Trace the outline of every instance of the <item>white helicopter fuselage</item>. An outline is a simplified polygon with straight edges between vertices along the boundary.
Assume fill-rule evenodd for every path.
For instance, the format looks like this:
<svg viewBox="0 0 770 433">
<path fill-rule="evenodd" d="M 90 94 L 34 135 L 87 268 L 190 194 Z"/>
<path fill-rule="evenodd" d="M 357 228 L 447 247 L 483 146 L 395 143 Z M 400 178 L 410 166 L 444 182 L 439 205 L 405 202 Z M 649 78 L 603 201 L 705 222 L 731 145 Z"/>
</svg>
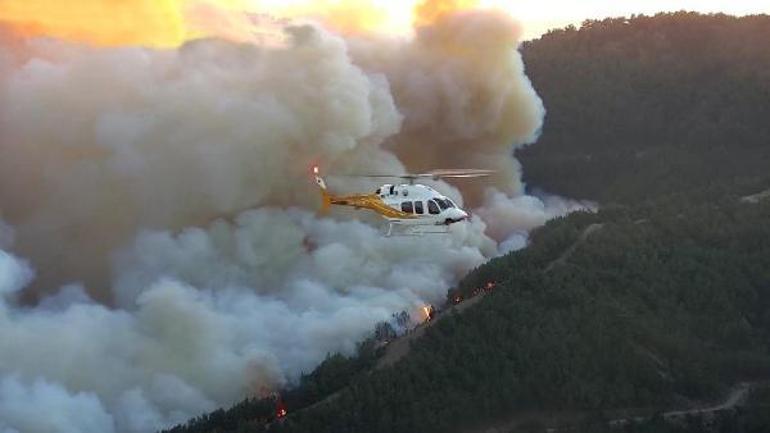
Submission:
<svg viewBox="0 0 770 433">
<path fill-rule="evenodd" d="M 430 233 L 448 233 L 450 225 L 469 219 L 469 214 L 458 206 L 450 199 L 428 186 L 413 182 L 419 178 L 466 178 L 488 176 L 491 172 L 487 170 L 468 169 L 436 170 L 431 173 L 391 175 L 365 175 L 360 177 L 393 177 L 409 179 L 410 184 L 384 184 L 373 193 L 365 193 L 342 195 L 335 195 L 328 192 L 324 179 L 320 175 L 316 165 L 313 169 L 316 182 L 320 189 L 322 201 L 321 212 L 326 212 L 332 206 L 344 206 L 373 211 L 388 221 L 386 236 L 396 234 L 405 235 L 418 235 Z"/>
<path fill-rule="evenodd" d="M 385 204 L 392 208 L 410 216 L 403 218 L 387 218 L 389 222 L 409 225 L 448 225 L 466 220 L 470 217 L 467 212 L 457 206 L 453 201 L 427 185 L 419 184 L 403 184 L 399 185 L 385 184 L 376 190 L 375 194 L 380 197 Z"/>
</svg>

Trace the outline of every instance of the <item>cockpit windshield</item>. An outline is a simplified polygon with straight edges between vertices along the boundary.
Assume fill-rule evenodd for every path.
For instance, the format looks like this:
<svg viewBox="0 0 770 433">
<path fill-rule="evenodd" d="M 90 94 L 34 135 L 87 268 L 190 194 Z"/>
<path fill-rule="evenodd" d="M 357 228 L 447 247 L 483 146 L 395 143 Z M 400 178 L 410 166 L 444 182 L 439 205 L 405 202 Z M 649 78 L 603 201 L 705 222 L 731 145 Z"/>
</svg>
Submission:
<svg viewBox="0 0 770 433">
<path fill-rule="evenodd" d="M 447 201 L 446 199 L 439 198 L 435 198 L 436 201 L 439 205 L 442 211 L 448 209 L 450 206 Z"/>
</svg>

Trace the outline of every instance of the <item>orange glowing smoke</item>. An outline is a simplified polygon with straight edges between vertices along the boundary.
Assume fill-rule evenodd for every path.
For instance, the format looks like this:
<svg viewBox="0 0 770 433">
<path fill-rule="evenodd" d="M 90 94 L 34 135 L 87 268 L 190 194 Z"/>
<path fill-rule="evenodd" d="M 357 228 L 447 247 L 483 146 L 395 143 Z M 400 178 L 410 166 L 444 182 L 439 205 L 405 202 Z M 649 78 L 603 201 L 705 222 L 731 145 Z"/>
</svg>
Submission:
<svg viewBox="0 0 770 433">
<path fill-rule="evenodd" d="M 472 8 L 478 6 L 478 0 L 337 0 L 293 1 L 289 0 L 282 7 L 276 2 L 267 12 L 283 17 L 300 18 L 311 18 L 338 32 L 345 34 L 356 34 L 376 32 L 402 34 L 409 31 L 415 25 L 428 25 L 448 14 L 457 11 Z M 261 0 L 263 6 L 272 0 Z M 257 5 L 260 0 L 252 0 Z"/>
<path fill-rule="evenodd" d="M 363 32 L 377 28 L 389 21 L 408 20 L 413 2 L 385 2 L 378 0 L 318 0 L 314 1 L 232 0 L 79 0 L 73 1 L 51 0 L 0 0 L 0 25 L 5 25 L 23 36 L 46 36 L 102 46 L 141 45 L 156 47 L 175 47 L 190 39 L 203 36 L 216 36 L 234 40 L 250 40 L 257 31 L 249 17 L 254 14 L 271 16 L 276 19 L 289 18 L 309 18 L 343 33 Z"/>
<path fill-rule="evenodd" d="M 411 2 L 387 0 L 318 0 L 300 2 L 284 7 L 272 8 L 270 12 L 286 17 L 297 18 L 308 18 L 321 23 L 325 26 L 343 34 L 362 33 L 384 29 L 401 27 L 404 22 L 408 23 L 410 16 L 410 8 L 406 4 Z"/>
<path fill-rule="evenodd" d="M 47 36 L 102 46 L 139 45 L 155 47 L 175 47 L 190 39 L 205 36 L 215 36 L 242 41 L 259 39 L 253 36 L 259 33 L 252 16 L 268 16 L 278 21 L 286 19 L 311 19 L 341 33 L 362 33 L 373 32 L 402 34 L 411 31 L 412 25 L 427 25 L 453 12 L 475 7 L 479 4 L 478 0 L 165 0 L 0 0 L 0 27 L 5 26 L 24 36 Z"/>
<path fill-rule="evenodd" d="M 73 1 L 51 0 L 1 0 L 0 5 L 0 20 L 21 34 L 28 36 L 47 36 L 101 45 L 113 45 L 132 44 L 156 46 L 171 46 L 178 45 L 187 37 L 183 17 L 185 0 L 81 0 Z"/>
<path fill-rule="evenodd" d="M 433 23 L 445 16 L 458 11 L 474 8 L 478 5 L 479 0 L 424 0 L 414 8 L 414 25 L 419 26 L 428 25 Z"/>
<path fill-rule="evenodd" d="M 4 25 L 24 36 L 44 36 L 104 46 L 140 45 L 154 47 L 176 47 L 188 40 L 205 36 L 217 36 L 233 40 L 253 40 L 257 32 L 247 8 L 248 0 L 24 0 L 0 0 L 0 26 Z"/>
<path fill-rule="evenodd" d="M 318 0 L 311 2 L 303 3 L 293 8 L 288 8 L 288 15 L 296 17 L 315 17 L 328 26 L 343 33 L 356 33 L 379 32 L 403 33 L 415 26 L 429 25 L 450 14 L 459 11 L 474 8 L 480 5 L 479 0 L 326 0 Z"/>
</svg>

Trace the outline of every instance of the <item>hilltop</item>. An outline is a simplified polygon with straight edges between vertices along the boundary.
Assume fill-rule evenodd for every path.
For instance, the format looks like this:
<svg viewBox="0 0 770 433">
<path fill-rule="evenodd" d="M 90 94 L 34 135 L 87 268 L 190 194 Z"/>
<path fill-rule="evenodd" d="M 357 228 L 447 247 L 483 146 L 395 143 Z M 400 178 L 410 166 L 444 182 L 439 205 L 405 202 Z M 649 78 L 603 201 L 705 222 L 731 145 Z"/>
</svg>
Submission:
<svg viewBox="0 0 770 433">
<path fill-rule="evenodd" d="M 570 197 L 591 199 L 603 202 L 636 203 L 665 196 L 687 195 L 691 199 L 709 200 L 728 191 L 736 190 L 747 195 L 766 188 L 770 179 L 770 121 L 770 44 L 770 16 L 765 15 L 740 18 L 724 15 L 705 15 L 682 12 L 649 17 L 617 18 L 585 22 L 580 29 L 570 28 L 552 31 L 538 40 L 524 44 L 522 50 L 527 72 L 548 110 L 543 133 L 536 145 L 520 150 L 517 155 L 524 165 L 524 176 L 528 184 Z"/>
</svg>

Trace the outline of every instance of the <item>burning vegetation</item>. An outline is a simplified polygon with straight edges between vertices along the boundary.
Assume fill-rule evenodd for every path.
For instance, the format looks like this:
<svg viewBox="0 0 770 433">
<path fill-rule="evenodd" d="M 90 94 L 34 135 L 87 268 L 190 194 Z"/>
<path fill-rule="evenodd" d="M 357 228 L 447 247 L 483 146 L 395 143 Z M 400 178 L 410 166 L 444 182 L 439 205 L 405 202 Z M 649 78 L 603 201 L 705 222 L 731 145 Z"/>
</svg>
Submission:
<svg viewBox="0 0 770 433">
<path fill-rule="evenodd" d="M 423 307 L 423 311 L 425 315 L 425 322 L 428 322 L 434 319 L 436 315 L 436 310 L 433 305 L 427 305 Z"/>
<path fill-rule="evenodd" d="M 279 420 L 283 418 L 288 414 L 286 405 L 280 395 L 278 395 L 276 399 L 275 413 L 275 417 L 278 421 Z"/>
<path fill-rule="evenodd" d="M 471 290 L 463 290 L 458 288 L 452 291 L 448 294 L 448 298 L 451 302 L 451 303 L 456 305 L 461 303 L 466 300 L 494 291 L 497 286 L 497 281 L 490 280 L 480 286 L 475 287 Z"/>
</svg>

